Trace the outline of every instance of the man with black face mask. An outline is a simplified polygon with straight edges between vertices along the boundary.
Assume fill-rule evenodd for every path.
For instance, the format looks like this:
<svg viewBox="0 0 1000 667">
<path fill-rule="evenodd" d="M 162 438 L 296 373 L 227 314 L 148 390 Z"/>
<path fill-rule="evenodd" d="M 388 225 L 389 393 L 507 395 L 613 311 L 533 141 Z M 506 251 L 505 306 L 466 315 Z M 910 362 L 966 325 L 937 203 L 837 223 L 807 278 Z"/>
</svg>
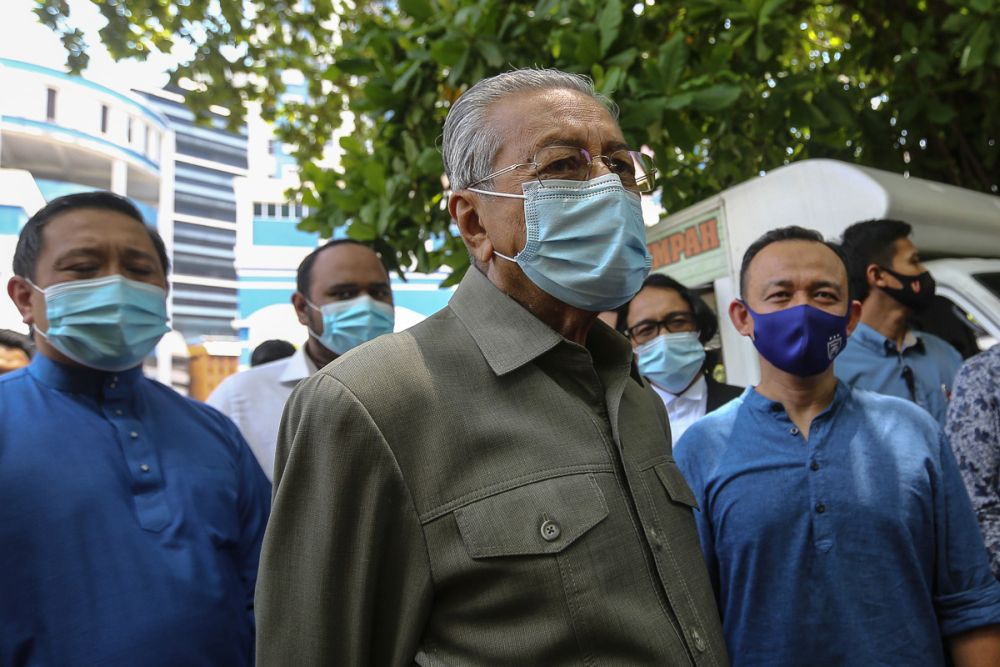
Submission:
<svg viewBox="0 0 1000 667">
<path fill-rule="evenodd" d="M 673 453 L 697 500 L 696 524 L 719 604 L 727 646 L 734 667 L 798 667 L 804 665 L 896 665 L 940 667 L 949 656 L 956 667 L 995 667 L 1000 661 L 1000 587 L 992 575 L 976 521 L 947 439 L 929 414 L 907 401 L 847 386 L 834 375 L 831 365 L 860 319 L 860 304 L 851 297 L 843 255 L 814 231 L 791 227 L 771 231 L 749 246 L 741 265 L 740 298 L 731 303 L 728 314 L 738 332 L 752 339 L 760 361 L 761 381 L 735 400 L 695 422 L 680 439 Z"/>
<path fill-rule="evenodd" d="M 928 308 L 934 300 L 935 282 L 921 262 L 917 248 L 909 238 L 911 225 L 895 220 L 871 220 L 850 225 L 843 234 L 842 248 L 848 260 L 851 285 L 856 297 L 863 302 L 861 320 L 848 345 L 835 364 L 835 375 L 849 385 L 914 401 L 929 412 L 943 425 L 953 380 L 962 362 L 961 355 L 947 342 L 929 333 L 912 331 L 908 322 L 912 315 Z"/>
</svg>

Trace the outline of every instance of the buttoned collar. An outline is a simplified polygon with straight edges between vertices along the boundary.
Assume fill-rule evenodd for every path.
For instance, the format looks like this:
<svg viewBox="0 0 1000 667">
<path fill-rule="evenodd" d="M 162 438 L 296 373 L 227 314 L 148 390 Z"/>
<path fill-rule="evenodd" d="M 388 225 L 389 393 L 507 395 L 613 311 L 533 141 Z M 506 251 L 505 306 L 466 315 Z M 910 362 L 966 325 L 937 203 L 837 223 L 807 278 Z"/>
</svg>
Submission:
<svg viewBox="0 0 1000 667">
<path fill-rule="evenodd" d="M 30 375 L 43 384 L 61 391 L 97 396 L 101 395 L 106 387 L 128 390 L 143 378 L 142 367 L 138 366 L 123 371 L 111 372 L 83 367 L 70 366 L 53 360 L 39 352 L 33 358 L 27 370 Z"/>
<path fill-rule="evenodd" d="M 498 375 L 503 375 L 523 366 L 564 343 L 574 345 L 492 284 L 484 274 L 473 266 L 468 270 L 448 305 L 470 333 L 492 370 Z M 596 362 L 618 362 L 632 365 L 632 376 L 639 382 L 639 376 L 632 361 L 632 350 L 626 339 L 602 322 L 596 322 L 588 335 L 587 347 Z"/>
<path fill-rule="evenodd" d="M 755 386 L 746 388 L 742 396 L 743 403 L 755 412 L 773 416 L 782 416 L 787 420 L 787 414 L 783 405 L 779 402 L 769 399 L 757 392 Z M 850 394 L 850 388 L 844 383 L 838 380 L 834 397 L 830 405 L 817 415 L 813 420 L 827 417 L 836 413 Z"/>
<path fill-rule="evenodd" d="M 904 337 L 902 350 L 897 350 L 896 344 L 868 325 L 859 322 L 849 340 L 856 342 L 873 351 L 889 356 L 898 354 L 912 348 L 916 351 L 922 351 L 923 343 L 919 336 L 912 330 L 908 330 Z"/>
<path fill-rule="evenodd" d="M 291 383 L 295 384 L 304 379 L 311 376 L 318 370 L 307 353 L 305 343 L 288 358 L 279 379 L 280 383 Z"/>
</svg>

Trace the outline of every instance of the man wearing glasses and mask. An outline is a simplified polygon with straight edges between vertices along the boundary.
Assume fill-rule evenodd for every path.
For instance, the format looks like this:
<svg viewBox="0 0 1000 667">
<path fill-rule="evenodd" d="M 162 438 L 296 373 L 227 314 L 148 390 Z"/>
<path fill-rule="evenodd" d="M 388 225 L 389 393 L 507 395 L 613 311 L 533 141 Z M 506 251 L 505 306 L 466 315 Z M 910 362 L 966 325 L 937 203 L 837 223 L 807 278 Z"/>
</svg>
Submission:
<svg viewBox="0 0 1000 667">
<path fill-rule="evenodd" d="M 852 288 L 863 303 L 861 320 L 848 345 L 835 363 L 835 374 L 849 385 L 913 401 L 928 411 L 943 427 L 954 378 L 962 362 L 962 356 L 949 343 L 931 334 L 912 330 L 909 321 L 912 316 L 930 307 L 936 293 L 934 280 L 921 262 L 917 248 L 909 238 L 912 228 L 905 222 L 894 220 L 870 220 L 850 225 L 843 234 L 842 248 L 848 258 Z"/>
<path fill-rule="evenodd" d="M 653 188 L 652 160 L 628 147 L 611 112 L 584 77 L 551 70 L 519 70 L 481 81 L 462 95 L 448 113 L 443 136 L 444 161 L 452 191 L 448 206 L 474 261 L 447 308 L 407 331 L 383 337 L 343 357 L 301 384 L 288 402 L 280 431 L 274 508 L 265 542 L 258 599 L 258 665 L 561 664 L 727 665 L 715 603 L 698 546 L 691 493 L 670 455 L 669 433 L 663 404 L 636 370 L 628 342 L 597 319 L 598 312 L 618 308 L 638 292 L 649 269 L 639 195 Z"/>
<path fill-rule="evenodd" d="M 301 262 L 297 272 L 296 291 L 290 297 L 299 322 L 306 327 L 308 338 L 291 356 L 255 367 L 231 376 L 221 383 L 208 398 L 207 403 L 227 415 L 237 424 L 269 479 L 273 473 L 277 433 L 285 402 L 298 383 L 349 350 L 393 329 L 395 319 L 391 287 L 386 269 L 374 251 L 359 242 L 344 239 L 330 241 L 309 253 Z"/>
<path fill-rule="evenodd" d="M 710 362 L 704 346 L 715 336 L 718 327 L 715 315 L 706 303 L 696 294 L 677 281 L 665 275 L 653 273 L 648 277 L 639 293 L 625 306 L 620 309 L 618 324 L 633 345 L 640 373 L 652 383 L 654 389 L 664 402 L 669 418 L 672 438 L 676 443 L 688 427 L 707 413 L 715 410 L 742 393 L 741 388 L 717 382 L 710 374 Z"/>
</svg>

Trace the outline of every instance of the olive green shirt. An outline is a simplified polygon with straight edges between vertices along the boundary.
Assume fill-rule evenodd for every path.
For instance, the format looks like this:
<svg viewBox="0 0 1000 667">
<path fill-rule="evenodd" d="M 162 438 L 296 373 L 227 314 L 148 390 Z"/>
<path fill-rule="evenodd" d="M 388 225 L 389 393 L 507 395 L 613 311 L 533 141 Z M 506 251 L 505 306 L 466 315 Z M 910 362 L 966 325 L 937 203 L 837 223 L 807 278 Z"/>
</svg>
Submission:
<svg viewBox="0 0 1000 667">
<path fill-rule="evenodd" d="M 569 342 L 491 284 L 478 270 L 470 269 L 447 308 L 405 332 L 381 337 L 347 354 L 299 385 L 286 407 L 278 439 L 273 507 L 263 546 L 256 598 L 258 666 L 299 665 L 726 665 L 727 659 L 712 589 L 702 559 L 692 513 L 695 502 L 671 455 L 669 432 L 662 401 L 637 374 L 627 341 L 602 323 L 595 323 L 585 347 Z"/>
</svg>

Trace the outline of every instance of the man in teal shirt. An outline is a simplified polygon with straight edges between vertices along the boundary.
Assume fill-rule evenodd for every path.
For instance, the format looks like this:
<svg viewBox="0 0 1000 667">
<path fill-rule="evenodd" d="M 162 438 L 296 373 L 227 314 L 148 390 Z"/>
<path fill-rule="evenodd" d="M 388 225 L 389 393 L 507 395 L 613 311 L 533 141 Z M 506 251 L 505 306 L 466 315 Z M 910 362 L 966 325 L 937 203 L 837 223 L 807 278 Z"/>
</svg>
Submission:
<svg viewBox="0 0 1000 667">
<path fill-rule="evenodd" d="M 893 220 L 872 220 L 853 224 L 843 234 L 842 249 L 847 257 L 852 289 L 863 303 L 861 319 L 847 346 L 835 363 L 835 375 L 848 385 L 910 400 L 925 408 L 943 427 L 953 380 L 962 362 L 961 355 L 947 342 L 931 334 L 912 330 L 908 319 L 932 304 L 935 288 L 934 281 L 922 263 L 917 248 L 909 238 L 911 227 L 905 222 Z"/>
</svg>

